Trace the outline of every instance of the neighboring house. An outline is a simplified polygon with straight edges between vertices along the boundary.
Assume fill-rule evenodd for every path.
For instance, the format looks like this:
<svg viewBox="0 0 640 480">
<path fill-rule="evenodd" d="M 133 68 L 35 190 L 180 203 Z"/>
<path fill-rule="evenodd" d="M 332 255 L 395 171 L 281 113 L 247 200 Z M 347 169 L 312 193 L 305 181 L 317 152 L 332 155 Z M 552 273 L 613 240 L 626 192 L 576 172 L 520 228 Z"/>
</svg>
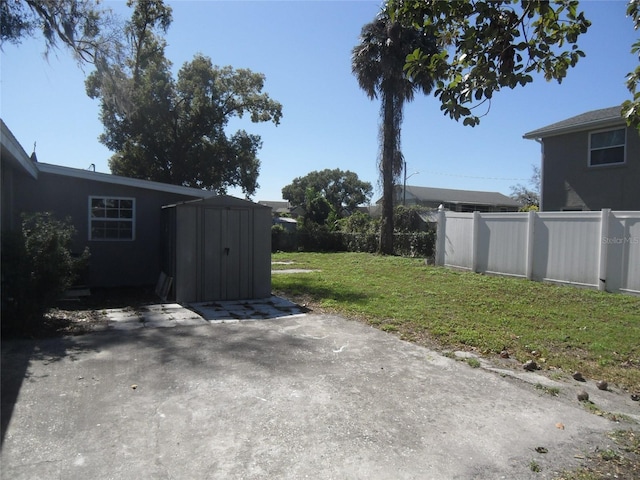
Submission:
<svg viewBox="0 0 640 480">
<path fill-rule="evenodd" d="M 295 233 L 297 229 L 297 220 L 293 218 L 287 217 L 273 217 L 272 221 L 273 225 L 281 225 L 285 231 L 291 233 Z"/>
<path fill-rule="evenodd" d="M 70 218 L 77 232 L 72 247 L 73 253 L 81 253 L 88 245 L 91 255 L 84 283 L 90 287 L 138 286 L 155 285 L 159 278 L 163 259 L 163 243 L 175 233 L 163 231 L 162 207 L 217 196 L 209 191 L 35 162 L 27 155 L 2 121 L 2 231 L 19 229 L 22 213 L 50 211 L 59 219 Z M 220 210 L 251 210 L 256 204 L 248 201 L 221 196 L 216 208 Z M 270 252 L 270 226 L 268 221 L 265 228 L 253 233 L 266 243 Z M 208 254 L 225 255 L 225 250 Z M 270 253 L 268 258 L 256 260 L 270 263 Z M 185 233 L 196 237 L 199 231 Z"/>
<path fill-rule="evenodd" d="M 517 211 L 521 206 L 518 202 L 503 194 L 496 192 L 474 191 L 412 186 L 407 185 L 405 193 L 402 186 L 396 186 L 396 196 L 393 202 L 397 205 L 404 204 L 408 206 L 416 205 L 428 208 L 437 209 L 441 204 L 445 210 L 460 212 L 510 212 Z M 380 204 L 382 199 L 375 202 Z"/>
<path fill-rule="evenodd" d="M 272 213 L 273 217 L 291 213 L 290 212 L 290 205 L 288 201 L 258 201 L 257 203 L 261 205 L 267 206 L 271 208 Z"/>
<path fill-rule="evenodd" d="M 541 211 L 586 210 L 599 210 L 607 208 L 614 210 L 640 210 L 640 135 L 636 129 L 627 126 L 621 115 L 621 108 L 618 106 L 592 111 L 525 133 L 524 138 L 539 141 L 542 151 L 541 174 Z"/>
<path fill-rule="evenodd" d="M 273 217 L 289 216 L 294 219 L 304 215 L 305 212 L 303 207 L 299 206 L 292 207 L 288 201 L 259 201 L 258 203 L 265 206 L 269 206 L 272 210 Z"/>
</svg>

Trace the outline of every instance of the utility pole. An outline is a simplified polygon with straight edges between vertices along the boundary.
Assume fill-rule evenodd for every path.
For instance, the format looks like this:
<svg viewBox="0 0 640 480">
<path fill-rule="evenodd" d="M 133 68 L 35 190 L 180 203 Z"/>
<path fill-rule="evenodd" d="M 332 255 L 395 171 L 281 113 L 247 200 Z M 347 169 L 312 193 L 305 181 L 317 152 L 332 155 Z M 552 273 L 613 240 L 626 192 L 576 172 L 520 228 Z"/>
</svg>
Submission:
<svg viewBox="0 0 640 480">
<path fill-rule="evenodd" d="M 404 161 L 404 171 L 403 192 L 403 201 L 402 205 L 406 207 L 406 185 L 407 179 L 414 175 L 418 174 L 421 172 L 417 171 L 408 176 L 407 175 L 407 163 L 408 162 Z"/>
</svg>

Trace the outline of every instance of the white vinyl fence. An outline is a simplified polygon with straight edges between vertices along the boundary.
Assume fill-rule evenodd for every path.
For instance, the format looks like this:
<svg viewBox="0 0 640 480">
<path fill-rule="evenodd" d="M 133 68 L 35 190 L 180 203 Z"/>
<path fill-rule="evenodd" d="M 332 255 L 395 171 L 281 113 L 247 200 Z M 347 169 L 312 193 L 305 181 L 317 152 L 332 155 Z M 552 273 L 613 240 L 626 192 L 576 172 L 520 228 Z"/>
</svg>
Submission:
<svg viewBox="0 0 640 480">
<path fill-rule="evenodd" d="M 590 287 L 608 291 L 640 294 L 640 211 L 613 211 L 606 209 L 601 211 L 591 212 L 463 213 L 439 211 L 436 246 L 436 264 L 472 270 L 476 272 L 515 276 L 538 281 L 549 281 Z"/>
</svg>

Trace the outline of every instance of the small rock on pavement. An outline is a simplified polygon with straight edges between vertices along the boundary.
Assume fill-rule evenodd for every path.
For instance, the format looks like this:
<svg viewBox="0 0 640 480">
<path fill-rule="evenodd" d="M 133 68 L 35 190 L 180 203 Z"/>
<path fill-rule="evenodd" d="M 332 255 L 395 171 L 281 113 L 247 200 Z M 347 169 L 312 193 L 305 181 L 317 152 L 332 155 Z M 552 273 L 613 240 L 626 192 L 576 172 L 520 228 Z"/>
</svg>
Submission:
<svg viewBox="0 0 640 480">
<path fill-rule="evenodd" d="M 532 371 L 537 370 L 538 366 L 537 365 L 533 360 L 529 360 L 523 364 L 523 368 L 528 371 Z"/>
<path fill-rule="evenodd" d="M 576 372 L 573 373 L 572 377 L 576 380 L 581 382 L 585 382 L 586 381 L 581 373 L 576 371 Z"/>
<path fill-rule="evenodd" d="M 587 392 L 583 390 L 577 394 L 577 399 L 582 402 L 583 401 L 587 401 L 589 400 L 589 396 Z"/>
<path fill-rule="evenodd" d="M 596 383 L 597 388 L 601 390 L 607 390 L 608 388 L 608 384 L 606 381 L 602 380 L 601 380 Z"/>
</svg>

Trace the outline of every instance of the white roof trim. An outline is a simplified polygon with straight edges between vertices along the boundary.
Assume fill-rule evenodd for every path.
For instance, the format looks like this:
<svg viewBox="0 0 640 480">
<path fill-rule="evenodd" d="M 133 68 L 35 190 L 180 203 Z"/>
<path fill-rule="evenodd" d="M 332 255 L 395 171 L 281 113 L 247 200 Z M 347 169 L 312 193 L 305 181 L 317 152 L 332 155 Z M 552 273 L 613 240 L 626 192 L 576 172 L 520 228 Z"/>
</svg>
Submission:
<svg viewBox="0 0 640 480">
<path fill-rule="evenodd" d="M 36 166 L 38 170 L 44 173 L 59 175 L 125 186 L 178 194 L 202 198 L 206 198 L 217 195 L 214 192 L 190 187 L 181 186 L 146 180 L 137 179 L 73 168 L 37 162 Z"/>
<path fill-rule="evenodd" d="M 4 122 L 4 121 L 0 119 L 1 125 L 1 135 L 0 140 L 2 144 L 22 168 L 35 179 L 37 178 L 38 171 L 30 157 L 28 155 Z"/>
</svg>

